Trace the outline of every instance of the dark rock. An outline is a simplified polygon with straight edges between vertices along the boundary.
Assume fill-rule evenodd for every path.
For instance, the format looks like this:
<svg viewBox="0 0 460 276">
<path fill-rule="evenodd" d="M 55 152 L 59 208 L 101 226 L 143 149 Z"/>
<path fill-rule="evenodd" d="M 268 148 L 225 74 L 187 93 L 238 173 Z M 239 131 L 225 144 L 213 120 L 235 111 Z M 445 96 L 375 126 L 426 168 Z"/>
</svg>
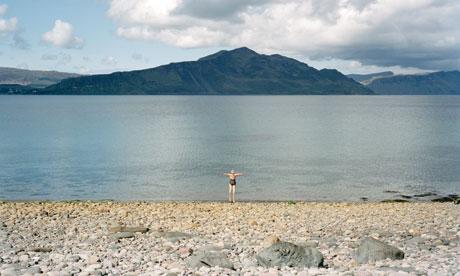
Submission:
<svg viewBox="0 0 460 276">
<path fill-rule="evenodd" d="M 355 253 L 354 258 L 358 263 L 365 263 L 371 260 L 383 260 L 389 258 L 395 260 L 399 260 L 404 258 L 404 252 L 393 246 L 391 246 L 380 241 L 376 240 L 372 238 L 366 238 L 359 246 Z"/>
<path fill-rule="evenodd" d="M 234 269 L 233 263 L 229 261 L 226 255 L 220 252 L 203 252 L 193 256 L 192 257 L 188 264 L 190 267 L 194 268 L 198 268 L 203 266 L 212 267 L 216 266 L 224 268 Z"/>
<path fill-rule="evenodd" d="M 52 249 L 51 248 L 47 248 L 35 247 L 36 248 L 32 248 L 28 251 L 33 252 L 35 252 L 48 253 L 52 251 Z"/>
<path fill-rule="evenodd" d="M 443 197 L 437 198 L 432 200 L 432 202 L 453 202 L 455 201 L 454 198 L 447 196 L 449 197 Z"/>
<path fill-rule="evenodd" d="M 259 265 L 266 267 L 282 266 L 297 267 L 318 267 L 323 266 L 323 256 L 317 249 L 310 247 L 305 247 L 286 242 L 278 242 L 267 248 L 261 251 L 256 257 Z"/>
<path fill-rule="evenodd" d="M 156 235 L 157 237 L 168 238 L 166 239 L 175 238 L 190 238 L 193 236 L 191 235 L 186 233 L 178 232 L 157 232 Z"/>
<path fill-rule="evenodd" d="M 414 195 L 414 197 L 425 197 L 438 195 L 436 193 L 432 192 L 426 192 L 426 193 Z"/>
</svg>

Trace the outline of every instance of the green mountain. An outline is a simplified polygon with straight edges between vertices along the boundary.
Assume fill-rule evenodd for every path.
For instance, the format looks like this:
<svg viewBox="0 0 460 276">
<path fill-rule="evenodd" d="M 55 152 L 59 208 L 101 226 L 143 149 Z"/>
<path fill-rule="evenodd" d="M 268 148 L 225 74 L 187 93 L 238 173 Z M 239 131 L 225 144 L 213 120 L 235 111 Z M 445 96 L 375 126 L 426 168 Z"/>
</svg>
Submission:
<svg viewBox="0 0 460 276">
<path fill-rule="evenodd" d="M 357 82 L 359 82 L 363 84 L 365 84 L 374 78 L 386 76 L 390 76 L 394 75 L 394 73 L 390 71 L 386 71 L 384 72 L 377 73 L 371 74 L 351 74 L 345 75 L 350 78 L 351 78 Z"/>
<path fill-rule="evenodd" d="M 373 91 L 348 78 L 336 70 L 323 69 L 319 71 L 297 60 L 279 55 L 261 55 L 244 47 L 229 51 L 220 51 L 214 54 L 195 61 L 174 63 L 149 69 L 100 75 L 84 76 L 63 80 L 40 91 L 41 94 L 73 94 L 96 95 L 150 95 L 163 94 L 186 95 L 215 95 L 224 94 L 228 95 L 257 94 L 315 94 L 319 95 L 332 94 L 374 94 Z"/>
<path fill-rule="evenodd" d="M 4 67 L 0 67 L 0 85 L 18 85 L 34 87 L 45 87 L 59 82 L 64 79 L 71 77 L 76 77 L 80 76 L 79 74 L 67 73 L 60 72 L 54 71 L 45 71 L 29 70 L 12 68 Z"/>
<path fill-rule="evenodd" d="M 398 75 L 383 77 L 373 78 L 366 86 L 374 91 L 378 94 L 395 95 L 460 95 L 460 71 L 450 71 L 446 72 L 443 71 L 439 72 L 425 74 L 405 75 Z"/>
</svg>

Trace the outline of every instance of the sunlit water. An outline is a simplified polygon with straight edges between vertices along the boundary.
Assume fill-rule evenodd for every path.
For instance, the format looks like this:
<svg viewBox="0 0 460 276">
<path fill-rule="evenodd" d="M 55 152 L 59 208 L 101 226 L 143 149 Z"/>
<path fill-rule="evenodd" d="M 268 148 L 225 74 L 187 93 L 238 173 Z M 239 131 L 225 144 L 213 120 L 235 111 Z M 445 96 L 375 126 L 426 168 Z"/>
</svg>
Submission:
<svg viewBox="0 0 460 276">
<path fill-rule="evenodd" d="M 237 200 L 359 201 L 362 196 L 374 201 L 397 196 L 384 191 L 395 191 L 408 196 L 435 190 L 439 194 L 459 193 L 460 189 L 460 96 L 113 96 L 0 96 L 0 199 L 15 200 L 49 199 L 53 200 L 94 199 L 165 201 L 219 201 L 228 199 L 228 179 L 217 174 L 234 169 L 248 174 L 237 179 Z"/>
</svg>

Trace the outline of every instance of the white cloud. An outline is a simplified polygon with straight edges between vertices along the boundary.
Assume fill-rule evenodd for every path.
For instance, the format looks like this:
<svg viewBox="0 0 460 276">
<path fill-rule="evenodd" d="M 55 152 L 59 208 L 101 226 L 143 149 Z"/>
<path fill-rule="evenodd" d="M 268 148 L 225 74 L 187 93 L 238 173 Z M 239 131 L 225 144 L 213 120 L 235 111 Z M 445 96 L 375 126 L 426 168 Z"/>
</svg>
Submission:
<svg viewBox="0 0 460 276">
<path fill-rule="evenodd" d="M 118 63 L 117 59 L 112 56 L 108 56 L 104 58 L 101 61 L 101 62 L 103 65 L 112 66 L 116 65 Z"/>
<path fill-rule="evenodd" d="M 1 18 L 2 17 L 5 15 L 8 7 L 7 5 L 3 4 L 4 5 L 0 5 L 0 30 L 0 34 L 5 33 L 9 33 L 16 32 L 17 30 L 17 23 L 18 21 L 16 17 L 15 17 L 8 19 Z"/>
<path fill-rule="evenodd" d="M 185 48 L 215 46 L 237 47 L 246 46 L 265 53 L 280 53 L 320 60 L 331 58 L 357 61 L 364 65 L 413 67 L 427 69 L 459 69 L 460 47 L 460 0 L 424 0 L 412 1 L 390 0 L 274 0 L 267 1 L 251 0 L 226 1 L 222 0 L 111 0 L 107 15 L 119 24 L 116 34 L 127 39 L 160 41 L 172 45 Z"/>
<path fill-rule="evenodd" d="M 55 22 L 53 29 L 47 32 L 42 35 L 42 40 L 53 45 L 57 47 L 66 48 L 70 49 L 71 48 L 82 48 L 84 44 L 83 38 L 74 35 L 74 31 L 72 25 L 66 22 L 62 21 L 58 19 Z"/>
</svg>

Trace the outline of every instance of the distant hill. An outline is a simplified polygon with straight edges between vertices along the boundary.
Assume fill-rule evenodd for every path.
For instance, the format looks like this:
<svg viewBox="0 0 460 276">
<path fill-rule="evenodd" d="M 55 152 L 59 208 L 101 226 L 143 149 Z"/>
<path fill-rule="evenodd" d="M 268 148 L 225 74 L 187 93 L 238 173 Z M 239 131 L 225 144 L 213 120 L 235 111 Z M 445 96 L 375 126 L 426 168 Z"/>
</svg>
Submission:
<svg viewBox="0 0 460 276">
<path fill-rule="evenodd" d="M 382 77 L 378 77 L 371 80 L 366 86 L 374 91 L 378 94 L 397 95 L 460 95 L 460 71 L 450 71 L 446 72 L 442 71 L 439 72 L 423 74 L 407 75 L 398 75 Z"/>
<path fill-rule="evenodd" d="M 63 80 L 40 91 L 41 94 L 71 94 L 94 95 L 109 95 L 118 94 L 129 95 L 133 94 L 138 95 L 174 94 L 179 95 L 194 94 L 208 95 L 277 94 L 313 94 L 317 95 L 336 94 L 340 95 L 349 94 L 375 94 L 372 90 L 348 78 L 336 70 L 323 69 L 318 70 L 294 59 L 278 55 L 262 55 L 244 47 L 229 51 L 221 51 L 195 61 L 174 63 L 150 69 L 99 75 L 77 77 Z"/>
<path fill-rule="evenodd" d="M 362 83 L 370 80 L 377 77 L 390 76 L 394 75 L 394 73 L 390 71 L 386 71 L 384 72 L 377 73 L 371 74 L 351 74 L 345 75 L 350 78 L 351 78 L 356 81 Z"/>
<path fill-rule="evenodd" d="M 36 94 L 39 90 L 39 88 L 35 88 L 35 87 L 21 85 L 15 84 L 0 84 L 0 94 L 10 94 L 14 95 L 29 94 Z"/>
<path fill-rule="evenodd" d="M 47 71 L 29 70 L 13 68 L 4 67 L 0 67 L 0 85 L 19 85 L 35 87 L 45 87 L 59 82 L 64 79 L 71 77 L 77 77 L 82 75 L 71 73 L 66 73 L 54 71 Z"/>
</svg>

